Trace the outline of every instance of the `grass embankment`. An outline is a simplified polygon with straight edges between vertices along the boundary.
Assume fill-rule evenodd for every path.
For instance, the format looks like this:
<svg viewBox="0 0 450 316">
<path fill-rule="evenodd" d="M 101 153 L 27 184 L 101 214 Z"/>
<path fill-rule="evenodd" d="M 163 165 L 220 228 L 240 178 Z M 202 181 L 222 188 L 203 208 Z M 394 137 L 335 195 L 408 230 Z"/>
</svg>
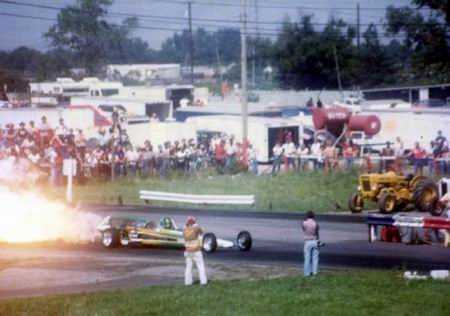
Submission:
<svg viewBox="0 0 450 316">
<path fill-rule="evenodd" d="M 9 300 L 0 302 L 0 315 L 124 315 L 250 315 L 403 315 L 450 315 L 450 283 L 443 281 L 406 281 L 401 278 L 400 273 L 371 271 L 373 272 L 339 273 L 327 273 L 311 279 L 307 279 L 300 277 L 253 281 L 234 281 L 214 282 L 205 287 L 196 286 L 189 288 L 182 286 L 162 286 L 122 291 Z"/>
<path fill-rule="evenodd" d="M 75 200 L 90 203 L 117 204 L 120 195 L 124 204 L 144 204 L 139 198 L 139 190 L 145 189 L 150 190 L 180 193 L 203 194 L 254 194 L 256 198 L 256 204 L 253 209 L 261 211 L 305 211 L 311 209 L 318 212 L 336 211 L 335 201 L 342 206 L 343 210 L 347 210 L 347 202 L 350 195 L 357 190 L 357 172 L 347 173 L 338 172 L 325 175 L 321 172 L 309 172 L 307 173 L 291 173 L 281 174 L 273 177 L 268 175 L 258 176 L 243 174 L 233 176 L 225 175 L 204 175 L 197 177 L 173 177 L 172 179 L 162 180 L 155 178 L 142 179 L 138 178 L 125 178 L 119 179 L 114 182 L 92 182 L 83 186 L 76 186 L 74 192 Z M 50 196 L 64 198 L 64 188 L 50 189 Z M 153 205 L 173 206 L 178 205 L 174 203 L 170 204 L 154 201 Z M 221 208 L 233 208 L 229 206 Z"/>
</svg>

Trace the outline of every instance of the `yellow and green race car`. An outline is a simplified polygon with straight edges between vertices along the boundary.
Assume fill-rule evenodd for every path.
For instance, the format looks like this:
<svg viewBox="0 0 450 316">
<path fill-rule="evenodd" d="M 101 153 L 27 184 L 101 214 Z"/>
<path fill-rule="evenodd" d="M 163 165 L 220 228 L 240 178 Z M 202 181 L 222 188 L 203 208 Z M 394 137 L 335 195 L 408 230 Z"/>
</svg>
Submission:
<svg viewBox="0 0 450 316">
<path fill-rule="evenodd" d="M 137 219 L 107 216 L 103 219 L 97 228 L 101 235 L 101 242 L 103 246 L 107 248 L 124 247 L 134 245 L 138 245 L 177 248 L 184 248 L 183 230 L 177 226 L 173 218 L 167 217 L 161 218 L 158 224 L 153 221 L 148 221 L 141 219 Z M 219 248 L 225 249 L 236 248 L 242 251 L 249 251 L 252 246 L 252 239 L 251 234 L 247 231 L 242 231 L 238 233 L 235 241 L 226 240 L 217 238 L 215 234 L 210 232 L 205 233 L 201 236 L 203 245 L 203 251 L 210 253 L 215 251 Z"/>
</svg>

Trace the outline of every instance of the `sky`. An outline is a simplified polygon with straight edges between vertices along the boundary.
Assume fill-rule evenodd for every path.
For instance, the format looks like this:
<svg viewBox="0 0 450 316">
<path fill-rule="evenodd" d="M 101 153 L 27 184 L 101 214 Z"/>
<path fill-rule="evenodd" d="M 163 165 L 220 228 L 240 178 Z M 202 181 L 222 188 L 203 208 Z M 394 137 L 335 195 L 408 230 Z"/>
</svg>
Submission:
<svg viewBox="0 0 450 316">
<path fill-rule="evenodd" d="M 332 16 L 344 19 L 347 23 L 356 23 L 356 5 L 360 3 L 362 24 L 375 23 L 382 23 L 385 11 L 382 9 L 390 5 L 399 6 L 411 5 L 409 0 L 279 0 L 246 0 L 249 4 L 248 11 L 248 21 L 256 21 L 255 1 L 259 3 L 258 18 L 259 22 L 270 22 L 266 24 L 260 24 L 260 32 L 271 36 L 275 34 L 280 22 L 287 17 L 296 20 L 298 16 L 304 14 L 313 15 L 313 23 L 326 23 Z M 141 26 L 152 28 L 166 28 L 179 30 L 187 26 L 187 20 L 168 20 L 164 17 L 187 18 L 187 7 L 186 0 L 115 0 L 109 12 L 131 15 L 142 15 L 163 16 L 164 20 L 145 17 L 139 20 Z M 26 46 L 41 50 L 48 50 L 49 44 L 42 36 L 54 22 L 51 21 L 0 15 L 0 50 L 11 50 L 21 46 Z M 236 21 L 240 19 L 240 0 L 197 0 L 197 3 L 193 0 L 192 11 L 194 22 L 194 29 L 201 24 L 209 24 L 206 29 L 211 31 L 224 26 L 238 26 L 238 23 L 202 21 L 195 21 L 197 19 L 229 20 Z M 21 6 L 4 3 L 0 0 L 0 14 L 23 15 L 55 19 L 58 13 L 56 10 L 51 10 Z M 174 30 L 148 29 L 139 29 L 134 32 L 135 36 L 140 37 L 148 43 L 150 47 L 158 49 L 164 40 L 173 35 Z M 76 0 L 16 0 L 16 2 L 62 7 L 76 2 Z M 119 23 L 124 17 L 110 17 L 111 22 Z M 237 6 L 224 6 L 223 3 Z M 214 2 L 219 5 L 207 5 Z"/>
</svg>

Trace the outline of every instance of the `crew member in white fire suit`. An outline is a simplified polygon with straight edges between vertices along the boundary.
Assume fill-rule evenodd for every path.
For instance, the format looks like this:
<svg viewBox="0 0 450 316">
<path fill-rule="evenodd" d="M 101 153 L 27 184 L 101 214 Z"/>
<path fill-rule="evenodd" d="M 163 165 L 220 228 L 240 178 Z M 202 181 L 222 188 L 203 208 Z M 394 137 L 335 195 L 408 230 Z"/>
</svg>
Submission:
<svg viewBox="0 0 450 316">
<path fill-rule="evenodd" d="M 185 251 L 184 255 L 186 260 L 185 281 L 185 285 L 193 285 L 193 280 L 192 271 L 194 261 L 197 268 L 199 274 L 200 284 L 205 286 L 207 283 L 207 277 L 203 258 L 202 249 L 202 245 L 201 236 L 203 232 L 201 228 L 197 223 L 195 217 L 188 217 L 183 233 L 185 241 Z"/>
</svg>

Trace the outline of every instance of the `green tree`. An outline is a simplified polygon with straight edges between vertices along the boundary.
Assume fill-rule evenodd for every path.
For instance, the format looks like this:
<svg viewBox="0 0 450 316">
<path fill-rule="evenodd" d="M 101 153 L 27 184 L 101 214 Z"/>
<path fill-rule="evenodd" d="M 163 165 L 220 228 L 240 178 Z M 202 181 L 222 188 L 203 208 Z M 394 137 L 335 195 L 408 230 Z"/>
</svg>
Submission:
<svg viewBox="0 0 450 316">
<path fill-rule="evenodd" d="M 363 34 L 363 42 L 360 49 L 358 68 L 358 77 L 361 87 L 372 87 L 386 85 L 395 84 L 399 78 L 394 74 L 398 74 L 402 70 L 401 58 L 399 54 L 403 46 L 397 41 L 393 41 L 387 45 L 382 45 L 375 25 L 371 24 Z"/>
<path fill-rule="evenodd" d="M 349 86 L 353 80 L 351 61 L 355 54 L 354 46 L 352 43 L 355 36 L 355 30 L 341 20 L 332 19 L 328 22 L 323 31 L 316 31 L 313 26 L 311 16 L 303 16 L 298 23 L 293 23 L 289 21 L 285 21 L 282 31 L 276 43 L 276 57 L 279 73 L 279 78 L 283 87 L 290 88 L 308 88 L 312 89 L 335 88 L 338 86 L 334 54 L 334 50 L 336 50 L 340 67 L 343 84 Z"/>
<path fill-rule="evenodd" d="M 110 23 L 106 20 L 107 11 L 108 7 L 112 4 L 112 0 L 77 0 L 75 5 L 68 6 L 60 11 L 57 19 L 57 23 L 52 26 L 45 35 L 51 42 L 54 47 L 71 51 L 80 66 L 84 67 L 91 73 L 95 72 L 108 55 L 111 49 L 116 50 L 123 43 L 125 43 L 131 31 L 138 24 L 135 18 L 126 19 L 121 25 Z"/>
<path fill-rule="evenodd" d="M 413 4 L 415 4 L 422 8 L 426 7 L 430 10 L 425 17 L 420 11 L 410 7 L 405 7 L 399 8 L 389 7 L 386 16 L 388 21 L 387 32 L 392 34 L 405 36 L 405 44 L 409 54 L 408 62 L 411 73 L 411 80 L 415 82 L 445 82 L 450 80 L 450 60 L 449 13 L 450 5 L 448 1 L 418 0 L 413 0 Z"/>
</svg>

